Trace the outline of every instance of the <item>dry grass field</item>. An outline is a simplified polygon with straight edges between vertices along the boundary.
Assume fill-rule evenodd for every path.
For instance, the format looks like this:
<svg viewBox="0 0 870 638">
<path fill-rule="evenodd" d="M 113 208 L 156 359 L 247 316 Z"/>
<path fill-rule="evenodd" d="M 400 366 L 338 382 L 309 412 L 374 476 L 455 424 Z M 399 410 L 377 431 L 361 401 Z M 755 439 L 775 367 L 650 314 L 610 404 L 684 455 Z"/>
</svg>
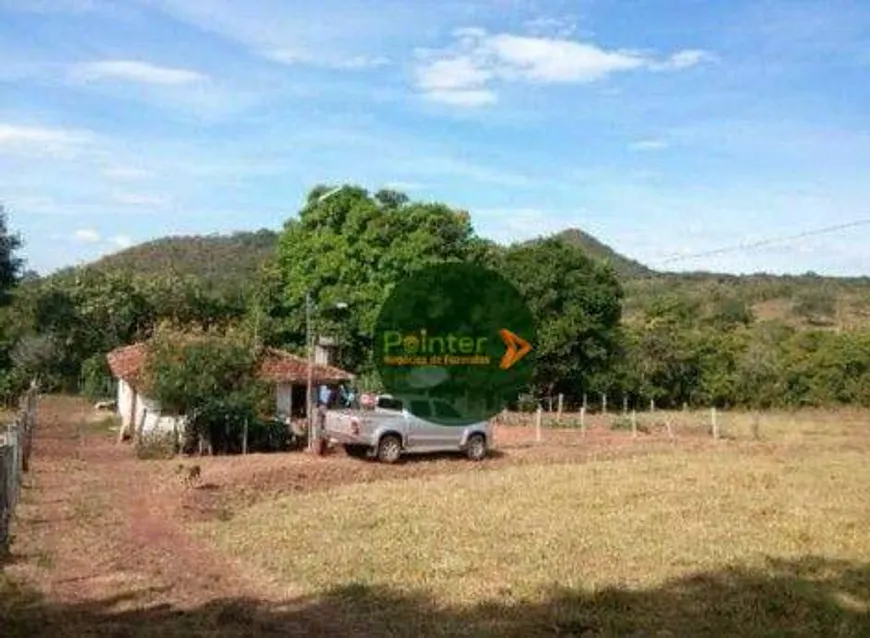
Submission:
<svg viewBox="0 0 870 638">
<path fill-rule="evenodd" d="M 712 442 L 706 412 L 638 415 L 639 432 L 609 429 L 614 417 L 589 417 L 586 429 L 543 427 L 539 444 L 533 426 L 501 426 L 496 431 L 497 454 L 480 465 L 452 457 L 414 459 L 393 467 L 348 458 L 337 451 L 319 460 L 300 453 L 183 460 L 202 465 L 202 484 L 186 489 L 178 479 L 178 461 L 137 461 L 127 445 L 116 445 L 109 425 L 76 399 L 51 397 L 42 401 L 40 430 L 18 520 L 12 558 L 0 579 L 0 621 L 3 635 L 253 636 L 258 635 L 412 636 L 870 636 L 870 463 L 870 413 L 860 411 L 765 413 L 755 430 L 753 414 L 720 414 L 721 440 Z"/>
</svg>

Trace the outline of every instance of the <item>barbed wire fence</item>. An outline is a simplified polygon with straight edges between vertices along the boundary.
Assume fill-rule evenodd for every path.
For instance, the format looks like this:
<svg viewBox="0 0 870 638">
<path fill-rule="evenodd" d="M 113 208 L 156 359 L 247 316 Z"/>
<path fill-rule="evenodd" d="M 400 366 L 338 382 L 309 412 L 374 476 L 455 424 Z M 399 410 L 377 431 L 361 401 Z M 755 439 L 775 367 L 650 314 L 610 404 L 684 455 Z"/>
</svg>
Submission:
<svg viewBox="0 0 870 638">
<path fill-rule="evenodd" d="M 0 423 L 0 478 L 0 557 L 8 554 L 11 541 L 11 525 L 16 507 L 20 499 L 22 479 L 22 474 L 29 472 L 34 433 L 37 420 L 37 404 L 38 388 L 33 382 L 29 389 L 20 397 L 18 409 L 8 423 Z"/>
<path fill-rule="evenodd" d="M 708 438 L 715 440 L 734 437 L 758 439 L 760 435 L 759 412 L 731 410 L 714 406 L 701 406 L 684 404 L 678 408 L 661 409 L 652 399 L 644 401 L 626 394 L 610 395 L 602 393 L 582 398 L 582 402 L 568 403 L 562 395 L 546 396 L 538 400 L 520 401 L 519 409 L 503 411 L 492 420 L 494 424 L 509 429 L 511 443 L 535 443 L 582 444 L 586 437 L 600 436 L 605 433 L 628 434 L 636 438 L 644 437 L 667 438 L 674 442 L 679 438 Z"/>
</svg>

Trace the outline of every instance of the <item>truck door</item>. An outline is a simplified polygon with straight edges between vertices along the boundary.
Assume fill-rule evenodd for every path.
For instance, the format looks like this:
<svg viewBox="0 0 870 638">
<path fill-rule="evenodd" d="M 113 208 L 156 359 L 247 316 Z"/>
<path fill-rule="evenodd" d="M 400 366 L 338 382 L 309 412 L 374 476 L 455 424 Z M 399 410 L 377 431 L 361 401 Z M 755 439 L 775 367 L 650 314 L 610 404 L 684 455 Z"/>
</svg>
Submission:
<svg viewBox="0 0 870 638">
<path fill-rule="evenodd" d="M 425 398 L 415 398 L 409 400 L 407 413 L 408 423 L 408 446 L 417 449 L 429 449 L 438 447 L 439 427 L 428 419 L 432 414 L 431 402 Z"/>
</svg>

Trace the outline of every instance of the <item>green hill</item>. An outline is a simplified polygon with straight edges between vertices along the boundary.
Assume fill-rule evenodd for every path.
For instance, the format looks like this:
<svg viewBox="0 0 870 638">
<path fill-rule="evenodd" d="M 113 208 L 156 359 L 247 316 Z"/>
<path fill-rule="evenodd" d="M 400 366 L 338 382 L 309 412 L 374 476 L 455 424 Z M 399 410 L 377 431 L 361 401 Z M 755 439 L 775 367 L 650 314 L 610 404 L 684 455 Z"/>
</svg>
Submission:
<svg viewBox="0 0 870 638">
<path fill-rule="evenodd" d="M 592 258 L 601 261 L 607 262 L 622 278 L 646 277 L 655 273 L 642 264 L 619 253 L 610 247 L 602 243 L 594 237 L 576 228 L 560 231 L 556 236 L 562 239 L 567 243 L 579 248 Z"/>
<path fill-rule="evenodd" d="M 184 236 L 171 236 L 136 245 L 104 257 L 88 265 L 87 269 L 116 270 L 144 275 L 155 275 L 170 272 L 183 276 L 191 275 L 209 283 L 214 289 L 235 291 L 243 289 L 255 280 L 259 267 L 275 250 L 279 233 L 266 229 L 251 232 L 238 232 L 228 235 Z"/>
<path fill-rule="evenodd" d="M 85 267 L 106 270 L 116 270 L 147 275 L 154 275 L 167 272 L 195 276 L 219 288 L 243 286 L 253 280 L 260 265 L 275 252 L 279 233 L 268 229 L 262 229 L 254 232 L 237 232 L 229 235 L 173 236 L 158 239 L 130 247 L 97 260 Z M 579 229 L 568 229 L 557 234 L 571 245 L 579 247 L 594 259 L 609 262 L 622 277 L 646 276 L 653 272 L 643 265 L 620 254 Z"/>
</svg>

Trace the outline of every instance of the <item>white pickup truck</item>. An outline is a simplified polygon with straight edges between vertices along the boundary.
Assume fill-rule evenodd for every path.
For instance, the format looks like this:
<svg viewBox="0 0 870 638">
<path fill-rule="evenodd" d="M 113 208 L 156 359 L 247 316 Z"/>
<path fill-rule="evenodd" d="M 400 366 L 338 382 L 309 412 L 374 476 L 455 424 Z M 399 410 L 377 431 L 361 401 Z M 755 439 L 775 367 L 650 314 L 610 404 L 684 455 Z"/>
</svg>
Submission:
<svg viewBox="0 0 870 638">
<path fill-rule="evenodd" d="M 471 459 L 476 461 L 484 459 L 488 453 L 491 440 L 491 424 L 485 421 L 465 425 L 452 405 L 440 399 L 427 397 L 407 397 L 407 406 L 400 400 L 387 395 L 380 395 L 372 408 L 331 410 L 326 413 L 323 425 L 323 436 L 342 445 L 349 455 L 362 458 L 375 458 L 386 463 L 396 463 L 403 454 L 462 451 Z M 449 424 L 454 419 L 457 425 Z"/>
</svg>

